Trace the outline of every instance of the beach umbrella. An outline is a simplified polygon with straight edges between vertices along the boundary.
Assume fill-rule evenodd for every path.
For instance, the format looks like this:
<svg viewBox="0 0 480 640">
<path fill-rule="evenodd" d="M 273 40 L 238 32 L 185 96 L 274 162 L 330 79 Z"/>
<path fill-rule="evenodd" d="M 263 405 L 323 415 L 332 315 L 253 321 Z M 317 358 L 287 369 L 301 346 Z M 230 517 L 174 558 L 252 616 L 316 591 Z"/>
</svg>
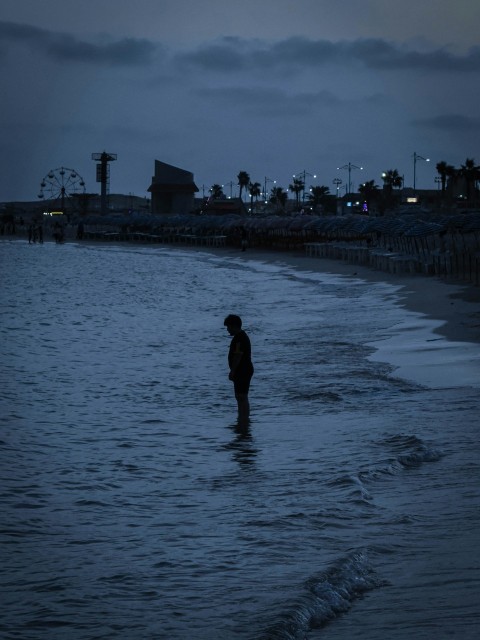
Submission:
<svg viewBox="0 0 480 640">
<path fill-rule="evenodd" d="M 410 237 L 424 237 L 438 233 L 444 229 L 443 225 L 431 222 L 426 222 L 419 220 L 414 223 L 414 224 L 404 231 L 404 235 Z"/>
</svg>

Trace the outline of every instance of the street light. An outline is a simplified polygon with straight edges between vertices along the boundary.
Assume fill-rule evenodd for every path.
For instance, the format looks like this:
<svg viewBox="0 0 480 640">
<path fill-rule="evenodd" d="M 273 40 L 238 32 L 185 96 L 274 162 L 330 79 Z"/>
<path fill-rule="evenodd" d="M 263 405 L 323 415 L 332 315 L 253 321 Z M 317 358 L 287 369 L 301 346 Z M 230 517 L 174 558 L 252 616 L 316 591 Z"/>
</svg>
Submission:
<svg viewBox="0 0 480 640">
<path fill-rule="evenodd" d="M 312 174 L 303 170 L 303 171 L 298 173 L 298 176 L 303 176 L 303 189 L 302 200 L 303 204 L 305 200 L 305 191 L 306 177 L 307 175 L 315 179 L 318 177 L 314 174 Z M 296 177 L 297 174 L 293 174 L 293 178 L 297 178 Z"/>
<path fill-rule="evenodd" d="M 264 192 L 265 204 L 267 204 L 267 183 L 271 183 L 276 184 L 276 180 L 273 180 L 267 177 L 265 177 L 264 180 Z"/>
<path fill-rule="evenodd" d="M 232 191 L 233 187 L 236 183 L 233 181 L 231 181 L 221 186 L 229 186 L 230 188 L 230 199 L 232 199 Z"/>
<path fill-rule="evenodd" d="M 339 198 L 339 194 L 340 186 L 343 182 L 340 178 L 336 178 L 332 181 L 336 188 L 337 194 L 337 198 Z"/>
<path fill-rule="evenodd" d="M 349 162 L 349 163 L 340 167 L 337 167 L 337 170 L 348 169 L 348 193 L 351 193 L 351 173 L 352 169 L 363 170 L 363 167 L 359 167 Z"/>
<path fill-rule="evenodd" d="M 428 162 L 431 160 L 422 156 L 414 152 L 413 156 L 414 162 L 413 184 L 413 188 L 415 191 L 416 187 L 416 165 L 417 159 L 424 160 L 422 161 Z"/>
</svg>

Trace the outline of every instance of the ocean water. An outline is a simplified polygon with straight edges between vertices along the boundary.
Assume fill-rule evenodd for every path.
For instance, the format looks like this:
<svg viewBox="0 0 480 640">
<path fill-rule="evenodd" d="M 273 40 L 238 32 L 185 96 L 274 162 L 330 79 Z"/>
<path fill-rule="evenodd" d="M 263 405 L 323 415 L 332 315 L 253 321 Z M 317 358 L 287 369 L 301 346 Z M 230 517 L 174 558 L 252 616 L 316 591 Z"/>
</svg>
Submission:
<svg viewBox="0 0 480 640">
<path fill-rule="evenodd" d="M 284 640 L 300 639 L 431 640 L 480 638 L 479 507 L 479 345 L 467 345 L 470 362 L 450 356 L 456 346 L 432 332 L 428 320 L 401 307 L 398 287 L 349 277 L 295 270 L 281 261 L 262 262 L 228 250 L 222 255 L 160 247 L 7 242 L 0 243 L 1 310 L 0 519 L 0 638 L 7 640 L 158 640 Z M 227 373 L 228 336 L 222 320 L 229 313 L 240 313 L 252 341 L 255 372 L 251 392 L 251 423 L 246 429 L 236 425 L 236 405 Z M 415 376 L 426 369 L 441 376 Z M 402 366 L 394 361 L 402 344 Z"/>
</svg>

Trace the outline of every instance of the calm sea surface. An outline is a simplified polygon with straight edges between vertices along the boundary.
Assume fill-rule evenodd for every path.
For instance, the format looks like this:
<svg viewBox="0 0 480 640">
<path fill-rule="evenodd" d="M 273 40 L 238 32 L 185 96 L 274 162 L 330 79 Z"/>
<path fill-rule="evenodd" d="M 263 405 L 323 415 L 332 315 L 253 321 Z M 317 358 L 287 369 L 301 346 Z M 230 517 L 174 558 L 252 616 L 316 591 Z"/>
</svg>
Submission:
<svg viewBox="0 0 480 640">
<path fill-rule="evenodd" d="M 346 277 L 297 271 L 281 263 L 263 263 L 229 251 L 219 256 L 172 248 L 13 242 L 2 241 L 0 251 L 2 361 L 0 365 L 1 565 L 0 637 L 5 640 L 49 640 L 265 640 L 269 639 L 384 640 L 476 639 L 480 637 L 479 506 L 479 381 L 423 386 L 399 375 L 392 363 L 376 359 L 373 343 L 395 337 L 401 324 L 421 317 L 400 307 L 397 288 Z M 256 371 L 251 389 L 252 423 L 247 430 L 236 427 L 236 405 L 227 373 L 228 336 L 222 320 L 229 313 L 239 313 L 251 338 Z M 427 333 L 438 352 L 448 341 Z"/>
</svg>

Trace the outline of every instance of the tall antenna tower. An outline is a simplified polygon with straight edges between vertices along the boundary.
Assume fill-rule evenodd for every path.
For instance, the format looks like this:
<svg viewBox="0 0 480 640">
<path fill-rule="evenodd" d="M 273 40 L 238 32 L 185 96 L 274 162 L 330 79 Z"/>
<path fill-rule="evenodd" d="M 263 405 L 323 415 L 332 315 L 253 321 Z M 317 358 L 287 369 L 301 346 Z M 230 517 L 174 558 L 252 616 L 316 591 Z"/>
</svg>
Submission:
<svg viewBox="0 0 480 640">
<path fill-rule="evenodd" d="M 97 161 L 96 170 L 96 181 L 101 183 L 101 211 L 102 215 L 106 214 L 108 210 L 108 205 L 107 198 L 109 191 L 110 177 L 109 162 L 117 160 L 117 154 L 108 153 L 104 151 L 101 153 L 92 153 L 92 159 Z"/>
</svg>

